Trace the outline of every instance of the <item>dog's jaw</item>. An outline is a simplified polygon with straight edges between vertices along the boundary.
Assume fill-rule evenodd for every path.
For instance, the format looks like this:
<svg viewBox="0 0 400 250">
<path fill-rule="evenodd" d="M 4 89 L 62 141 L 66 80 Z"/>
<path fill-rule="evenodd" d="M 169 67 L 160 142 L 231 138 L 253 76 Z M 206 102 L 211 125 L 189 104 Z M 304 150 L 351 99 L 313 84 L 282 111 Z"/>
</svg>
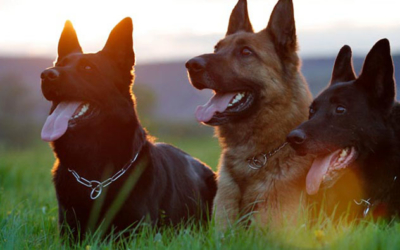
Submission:
<svg viewBox="0 0 400 250">
<path fill-rule="evenodd" d="M 327 188 L 333 186 L 335 182 L 339 179 L 344 170 L 348 167 L 357 159 L 358 155 L 358 151 L 353 147 L 345 147 L 347 148 L 337 150 L 327 155 L 323 155 L 316 158 L 313 163 L 308 173 L 306 180 L 306 189 L 308 194 L 312 195 L 316 194 L 319 190 L 321 185 L 323 185 Z"/>
<path fill-rule="evenodd" d="M 252 92 L 246 91 L 242 91 L 238 92 L 230 92 L 225 94 L 217 93 L 204 105 L 198 107 L 196 111 L 196 117 L 198 121 L 203 123 L 207 125 L 215 126 L 219 126 L 224 124 L 241 120 L 249 115 L 250 110 L 254 105 L 256 100 L 255 96 Z"/>
<path fill-rule="evenodd" d="M 54 104 L 50 114 L 46 120 L 45 124 L 43 126 L 41 136 L 43 141 L 52 142 L 58 139 L 66 133 L 70 128 L 74 127 L 78 124 L 84 119 L 90 117 L 94 114 L 94 110 L 89 103 L 82 102 L 78 101 L 62 101 Z"/>
</svg>

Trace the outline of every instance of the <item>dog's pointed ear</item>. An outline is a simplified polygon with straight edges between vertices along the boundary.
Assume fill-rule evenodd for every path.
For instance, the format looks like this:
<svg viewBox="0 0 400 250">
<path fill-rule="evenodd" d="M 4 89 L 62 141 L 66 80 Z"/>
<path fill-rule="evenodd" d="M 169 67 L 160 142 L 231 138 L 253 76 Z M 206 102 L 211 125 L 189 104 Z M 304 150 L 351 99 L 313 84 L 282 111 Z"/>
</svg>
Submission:
<svg viewBox="0 0 400 250">
<path fill-rule="evenodd" d="M 361 75 L 355 83 L 369 93 L 379 106 L 387 110 L 391 107 L 394 101 L 395 97 L 395 89 L 394 68 L 390 50 L 390 42 L 386 39 L 382 39 L 375 44 L 368 54 L 364 62 Z"/>
<path fill-rule="evenodd" d="M 273 42 L 278 53 L 284 58 L 289 57 L 291 53 L 295 52 L 297 49 L 297 44 L 296 29 L 295 24 L 293 3 L 292 0 L 279 0 L 275 6 L 270 18 L 266 31 L 270 34 Z"/>
<path fill-rule="evenodd" d="M 132 38 L 133 28 L 132 20 L 129 16 L 118 23 L 111 32 L 105 46 L 102 51 L 104 53 L 112 58 L 117 62 L 118 66 L 125 70 L 130 69 L 134 66 L 135 62 L 135 56 L 133 48 L 133 36 Z"/>
<path fill-rule="evenodd" d="M 82 53 L 82 50 L 78 40 L 76 32 L 72 24 L 68 19 L 65 23 L 64 28 L 61 35 L 58 46 L 58 55 L 57 62 L 61 60 L 66 56 L 72 53 Z"/>
<path fill-rule="evenodd" d="M 245 0 L 239 0 L 235 7 L 234 8 L 230 16 L 228 28 L 226 35 L 226 36 L 240 31 L 250 32 L 253 33 L 253 28 L 249 18 L 247 5 L 247 1 Z"/>
<path fill-rule="evenodd" d="M 331 79 L 330 84 L 331 85 L 335 84 L 339 82 L 346 82 L 351 81 L 356 79 L 356 75 L 354 71 L 352 59 L 352 51 L 350 47 L 351 46 L 346 45 L 341 48 L 341 49 L 338 54 L 335 61 Z"/>
</svg>

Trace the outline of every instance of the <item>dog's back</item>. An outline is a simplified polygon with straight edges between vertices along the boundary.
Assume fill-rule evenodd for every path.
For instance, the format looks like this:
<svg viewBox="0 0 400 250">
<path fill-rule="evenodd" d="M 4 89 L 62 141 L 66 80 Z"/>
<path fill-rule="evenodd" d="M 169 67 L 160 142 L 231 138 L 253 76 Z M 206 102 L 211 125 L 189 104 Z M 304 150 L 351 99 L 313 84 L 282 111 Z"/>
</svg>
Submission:
<svg viewBox="0 0 400 250">
<path fill-rule="evenodd" d="M 151 151 L 152 156 L 151 158 L 155 171 L 160 171 L 158 175 L 165 179 L 166 186 L 162 191 L 164 195 L 161 206 L 169 216 L 172 222 L 175 224 L 181 221 L 186 215 L 190 214 L 195 215 L 196 219 L 207 221 L 211 214 L 212 202 L 216 192 L 216 187 L 215 174 L 203 163 L 177 148 L 171 145 L 163 143 L 157 143 Z M 176 207 L 180 203 L 189 204 L 185 207 Z M 156 181 L 160 184 L 161 179 Z M 172 166 L 167 168 L 164 166 Z M 176 190 L 175 193 L 171 191 Z"/>
</svg>

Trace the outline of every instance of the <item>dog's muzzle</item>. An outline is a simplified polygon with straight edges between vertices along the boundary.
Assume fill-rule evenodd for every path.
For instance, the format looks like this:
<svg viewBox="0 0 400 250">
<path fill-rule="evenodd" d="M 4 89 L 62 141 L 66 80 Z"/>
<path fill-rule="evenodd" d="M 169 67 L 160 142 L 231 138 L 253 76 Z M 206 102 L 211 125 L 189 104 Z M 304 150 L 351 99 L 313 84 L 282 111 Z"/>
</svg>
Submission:
<svg viewBox="0 0 400 250">
<path fill-rule="evenodd" d="M 199 73 L 205 70 L 206 65 L 206 61 L 203 57 L 199 56 L 197 57 L 195 57 L 186 62 L 187 63 L 185 65 L 190 74 L 191 73 Z"/>
<path fill-rule="evenodd" d="M 188 61 L 187 61 L 185 65 L 189 74 L 190 80 L 193 86 L 198 89 L 200 90 L 208 87 L 203 83 L 206 81 L 206 72 L 207 60 L 203 57 L 202 56 L 198 56 L 193 58 Z"/>
<path fill-rule="evenodd" d="M 49 81 L 53 81 L 57 79 L 58 79 L 59 75 L 60 75 L 58 71 L 56 69 L 52 68 L 44 70 L 41 74 L 41 78 L 43 82 L 43 80 Z"/>
<path fill-rule="evenodd" d="M 42 81 L 41 84 L 42 92 L 44 96 L 47 100 L 53 100 L 57 97 L 58 93 L 56 84 L 54 84 L 58 81 L 60 74 L 57 70 L 53 68 L 50 68 L 45 70 L 41 73 L 41 77 Z"/>
<path fill-rule="evenodd" d="M 296 153 L 300 155 L 304 155 L 306 154 L 304 151 L 304 145 L 307 138 L 307 136 L 305 132 L 303 130 L 299 129 L 295 129 L 288 134 L 287 138 L 287 142 L 289 142 L 292 148 L 295 149 Z"/>
</svg>

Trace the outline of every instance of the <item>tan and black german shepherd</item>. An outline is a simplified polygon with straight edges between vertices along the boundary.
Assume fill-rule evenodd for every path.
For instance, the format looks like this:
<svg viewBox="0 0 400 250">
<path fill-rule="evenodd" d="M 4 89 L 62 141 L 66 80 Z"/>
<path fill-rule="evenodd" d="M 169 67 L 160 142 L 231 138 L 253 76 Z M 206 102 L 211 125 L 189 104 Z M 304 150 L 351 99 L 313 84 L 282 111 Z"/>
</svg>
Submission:
<svg viewBox="0 0 400 250">
<path fill-rule="evenodd" d="M 206 54 L 193 58 L 186 63 L 190 80 L 195 89 L 213 89 L 215 93 L 208 103 L 196 109 L 196 117 L 199 122 L 214 126 L 222 148 L 222 154 L 219 166 L 218 189 L 215 201 L 214 215 L 219 228 L 224 229 L 243 216 L 255 211 L 251 217 L 261 224 L 268 223 L 279 225 L 285 216 L 297 215 L 301 201 L 301 194 L 305 187 L 305 177 L 311 163 L 310 159 L 296 156 L 295 151 L 285 144 L 287 134 L 298 125 L 307 119 L 311 96 L 307 85 L 300 71 L 300 62 L 297 52 L 297 44 L 293 5 L 292 0 L 280 0 L 275 6 L 267 27 L 255 34 L 249 19 L 246 0 L 239 0 L 230 17 L 228 29 L 225 37 L 216 44 L 214 53 Z"/>
</svg>

